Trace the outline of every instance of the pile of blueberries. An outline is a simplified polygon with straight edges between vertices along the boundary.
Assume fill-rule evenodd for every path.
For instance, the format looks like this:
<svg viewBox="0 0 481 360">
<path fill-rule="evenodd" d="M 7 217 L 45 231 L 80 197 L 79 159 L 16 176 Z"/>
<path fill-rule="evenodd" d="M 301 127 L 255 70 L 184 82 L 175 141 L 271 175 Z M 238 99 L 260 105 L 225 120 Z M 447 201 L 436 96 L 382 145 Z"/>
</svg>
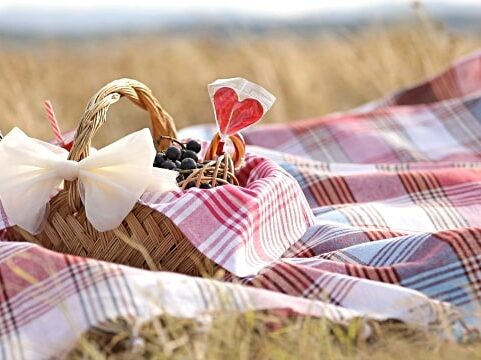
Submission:
<svg viewBox="0 0 481 360">
<path fill-rule="evenodd" d="M 203 166 L 199 161 L 198 154 L 201 150 L 201 144 L 195 140 L 191 140 L 186 143 L 179 143 L 180 147 L 175 146 L 171 146 L 164 151 L 156 154 L 153 166 L 170 170 L 178 171 L 179 175 L 177 178 L 177 182 L 181 182 L 189 176 L 192 172 L 194 170 Z M 204 189 L 211 188 L 211 185 L 207 183 L 202 183 L 199 187 Z M 186 188 L 194 187 L 196 182 L 192 181 L 186 185 Z"/>
</svg>

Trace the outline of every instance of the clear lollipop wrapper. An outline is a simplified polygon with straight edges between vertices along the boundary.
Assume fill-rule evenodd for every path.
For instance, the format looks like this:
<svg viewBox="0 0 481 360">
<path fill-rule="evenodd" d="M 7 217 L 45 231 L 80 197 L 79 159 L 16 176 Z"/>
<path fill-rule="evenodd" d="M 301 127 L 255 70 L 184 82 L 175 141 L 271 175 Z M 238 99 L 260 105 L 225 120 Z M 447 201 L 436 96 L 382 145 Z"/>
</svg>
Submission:
<svg viewBox="0 0 481 360">
<path fill-rule="evenodd" d="M 240 132 L 241 131 L 260 121 L 265 114 L 271 107 L 276 99 L 272 94 L 260 86 L 242 78 L 231 78 L 229 79 L 220 79 L 208 85 L 209 95 L 213 106 L 218 129 L 214 136 L 206 153 L 205 160 L 212 160 L 221 155 L 225 154 L 229 154 L 232 158 L 236 167 L 241 165 L 245 155 L 245 142 Z"/>
</svg>

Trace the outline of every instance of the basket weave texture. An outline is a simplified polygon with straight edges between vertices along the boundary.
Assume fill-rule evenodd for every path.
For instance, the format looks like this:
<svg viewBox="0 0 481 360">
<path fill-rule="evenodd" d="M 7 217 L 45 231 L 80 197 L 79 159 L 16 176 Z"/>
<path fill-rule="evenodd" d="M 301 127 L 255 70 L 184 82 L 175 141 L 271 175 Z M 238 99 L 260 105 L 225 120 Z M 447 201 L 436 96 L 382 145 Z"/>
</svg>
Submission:
<svg viewBox="0 0 481 360">
<path fill-rule="evenodd" d="M 26 240 L 59 252 L 88 257 L 147 269 L 173 271 L 193 275 L 212 275 L 219 267 L 199 252 L 170 219 L 161 213 L 138 202 L 119 227 L 111 231 L 99 232 L 95 230 L 86 217 L 85 210 L 81 201 L 77 181 L 65 181 L 65 187 L 50 201 L 48 215 L 42 233 L 33 235 L 16 226 L 12 228 L 11 238 Z M 147 111 L 150 117 L 152 131 L 154 139 L 160 139 L 164 136 L 176 138 L 176 129 L 172 118 L 160 105 L 150 90 L 142 83 L 129 79 L 122 79 L 111 82 L 105 86 L 90 99 L 78 126 L 73 146 L 69 155 L 70 160 L 79 161 L 88 156 L 92 140 L 98 129 L 105 123 L 109 107 L 123 97 L 128 99 L 141 108 Z M 156 145 L 159 151 L 168 146 L 171 141 L 159 140 Z"/>
</svg>

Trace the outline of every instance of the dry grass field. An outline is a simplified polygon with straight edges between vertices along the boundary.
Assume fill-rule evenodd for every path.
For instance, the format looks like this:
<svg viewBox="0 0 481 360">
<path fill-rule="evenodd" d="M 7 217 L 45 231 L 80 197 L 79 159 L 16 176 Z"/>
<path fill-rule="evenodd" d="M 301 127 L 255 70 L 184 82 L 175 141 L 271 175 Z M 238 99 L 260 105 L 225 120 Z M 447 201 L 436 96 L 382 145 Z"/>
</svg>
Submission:
<svg viewBox="0 0 481 360">
<path fill-rule="evenodd" d="M 106 335 L 102 332 L 92 331 L 83 338 L 69 356 L 73 359 L 181 359 L 214 360 L 222 359 L 265 360 L 301 359 L 306 360 L 338 360 L 345 359 L 368 360 L 392 360 L 396 359 L 429 360 L 442 359 L 469 360 L 481 358 L 481 345 L 477 340 L 460 344 L 443 341 L 433 336 L 397 323 L 372 324 L 373 333 L 368 340 L 362 338 L 359 330 L 361 321 L 355 321 L 347 327 L 336 326 L 323 320 L 303 317 L 286 319 L 267 314 L 250 312 L 242 315 L 225 314 L 215 314 L 213 324 L 207 329 L 192 321 L 163 317 L 152 322 L 143 327 L 138 334 L 134 335 L 132 329 L 124 325 L 109 326 L 109 330 L 114 330 L 115 334 Z"/>
<path fill-rule="evenodd" d="M 359 33 L 318 34 L 303 38 L 281 32 L 259 37 L 237 33 L 221 39 L 201 37 L 170 37 L 163 35 L 95 40 L 21 42 L 0 38 L 0 128 L 5 134 L 13 126 L 19 126 L 32 136 L 48 139 L 52 136 L 41 105 L 44 99 L 51 99 L 62 127 L 66 129 L 74 128 L 89 98 L 105 83 L 116 78 L 129 77 L 145 82 L 175 119 L 179 128 L 193 124 L 214 121 L 205 85 L 217 78 L 241 76 L 261 84 L 277 96 L 278 100 L 265 122 L 285 122 L 351 108 L 434 74 L 460 56 L 480 47 L 481 39 L 475 36 L 451 34 L 436 23 L 421 20 L 413 25 L 374 26 Z M 346 328 L 334 327 L 322 320 L 301 318 L 281 319 L 271 315 L 250 313 L 245 315 L 217 314 L 211 328 L 204 330 L 195 322 L 168 318 L 159 319 L 145 326 L 135 342 L 128 327 L 119 324 L 111 336 L 90 332 L 70 356 L 81 359 L 132 358 L 219 359 L 344 359 L 468 359 L 481 358 L 481 346 L 477 341 L 456 345 L 396 324 L 374 324 L 374 336 L 368 340 L 361 339 L 356 322 Z M 103 129 L 100 143 L 108 142 L 132 130 L 147 125 L 146 116 L 132 105 L 124 102 L 114 108 L 109 116 L 110 125 Z"/>
<path fill-rule="evenodd" d="M 42 106 L 43 99 L 51 99 L 63 130 L 75 128 L 90 97 L 107 82 L 122 77 L 134 78 L 147 84 L 164 107 L 174 118 L 179 128 L 193 124 L 213 122 L 213 113 L 205 85 L 218 78 L 242 76 L 260 84 L 275 94 L 278 100 L 266 118 L 265 122 L 284 122 L 348 109 L 434 74 L 460 56 L 477 48 L 481 42 L 479 38 L 451 34 L 432 22 L 418 21 L 411 25 L 374 26 L 358 33 L 318 34 L 303 38 L 282 32 L 257 37 L 243 34 L 234 34 L 222 38 L 167 36 L 163 35 L 93 40 L 57 41 L 31 41 L 20 43 L 0 38 L 0 79 L 3 85 L 0 90 L 0 128 L 5 134 L 13 126 L 19 126 L 30 135 L 48 139 L 52 137 Z M 108 142 L 130 131 L 148 125 L 146 115 L 127 102 L 122 102 L 111 109 L 109 126 L 103 129 L 102 136 Z"/>
</svg>

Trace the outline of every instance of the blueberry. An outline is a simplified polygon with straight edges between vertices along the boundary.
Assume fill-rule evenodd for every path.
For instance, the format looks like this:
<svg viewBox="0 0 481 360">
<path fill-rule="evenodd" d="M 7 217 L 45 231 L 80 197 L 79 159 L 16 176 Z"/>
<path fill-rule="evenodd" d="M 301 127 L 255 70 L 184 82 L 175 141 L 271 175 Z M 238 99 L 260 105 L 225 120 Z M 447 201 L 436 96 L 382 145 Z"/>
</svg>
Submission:
<svg viewBox="0 0 481 360">
<path fill-rule="evenodd" d="M 194 151 L 190 150 L 185 150 L 182 155 L 182 159 L 190 158 L 194 160 L 196 163 L 198 160 L 197 154 Z"/>
<path fill-rule="evenodd" d="M 183 170 L 191 170 L 196 169 L 197 165 L 197 164 L 194 159 L 190 158 L 186 158 L 184 159 L 183 159 L 180 165 L 180 169 Z"/>
<path fill-rule="evenodd" d="M 166 155 L 160 152 L 156 154 L 154 161 L 154 167 L 161 167 L 162 163 L 167 160 Z"/>
<path fill-rule="evenodd" d="M 190 140 L 186 145 L 187 149 L 196 152 L 194 153 L 199 153 L 201 149 L 201 144 L 198 142 L 194 140 Z"/>
<path fill-rule="evenodd" d="M 176 166 L 176 168 L 180 168 L 181 164 L 181 162 L 177 160 L 174 162 Z"/>
<path fill-rule="evenodd" d="M 180 160 L 181 156 L 181 152 L 177 147 L 171 146 L 166 150 L 165 154 L 168 159 L 173 161 Z"/>
<path fill-rule="evenodd" d="M 196 186 L 196 185 L 195 181 L 190 181 L 185 187 L 185 189 L 188 189 Z"/>
<path fill-rule="evenodd" d="M 201 183 L 200 186 L 201 189 L 208 189 L 212 188 L 211 184 L 207 183 Z"/>
<path fill-rule="evenodd" d="M 170 170 L 174 170 L 176 168 L 175 163 L 170 160 L 167 160 L 162 163 L 161 168 L 167 169 Z"/>
</svg>

